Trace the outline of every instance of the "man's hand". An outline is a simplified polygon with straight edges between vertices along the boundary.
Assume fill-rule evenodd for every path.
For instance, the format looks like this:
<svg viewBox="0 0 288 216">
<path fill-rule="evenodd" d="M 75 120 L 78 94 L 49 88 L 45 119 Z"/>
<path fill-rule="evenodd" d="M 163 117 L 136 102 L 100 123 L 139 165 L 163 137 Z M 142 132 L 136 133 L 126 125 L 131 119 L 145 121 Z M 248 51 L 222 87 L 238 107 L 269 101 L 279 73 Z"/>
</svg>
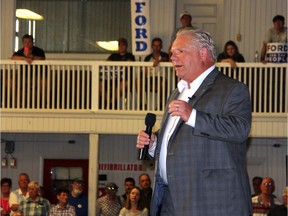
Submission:
<svg viewBox="0 0 288 216">
<path fill-rule="evenodd" d="M 173 116 L 180 116 L 183 120 L 183 121 L 187 122 L 188 121 L 190 116 L 192 112 L 192 108 L 187 102 L 180 100 L 174 100 L 169 104 L 168 108 L 169 108 L 168 112 Z"/>
<path fill-rule="evenodd" d="M 155 135 L 153 132 L 151 135 L 151 139 L 149 139 L 149 135 L 143 130 L 141 131 L 140 131 L 137 137 L 137 142 L 136 146 L 139 150 L 140 149 L 144 148 L 145 145 L 149 145 L 149 149 L 152 146 L 155 140 Z"/>
</svg>

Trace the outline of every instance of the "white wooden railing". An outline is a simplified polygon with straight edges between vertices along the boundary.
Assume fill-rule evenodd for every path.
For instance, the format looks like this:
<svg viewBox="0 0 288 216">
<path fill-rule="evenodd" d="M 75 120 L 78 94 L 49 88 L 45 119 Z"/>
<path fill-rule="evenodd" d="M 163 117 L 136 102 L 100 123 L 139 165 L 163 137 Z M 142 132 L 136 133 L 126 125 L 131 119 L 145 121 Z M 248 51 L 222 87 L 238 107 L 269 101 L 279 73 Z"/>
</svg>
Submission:
<svg viewBox="0 0 288 216">
<path fill-rule="evenodd" d="M 99 61 L 36 61 L 29 65 L 23 61 L 1 60 L 1 107 L 2 111 L 9 110 L 50 110 L 65 111 L 69 110 L 78 111 L 120 110 L 131 111 L 163 111 L 165 102 L 170 93 L 176 86 L 177 80 L 171 63 L 162 63 L 159 67 L 153 68 L 150 62 L 121 62 Z M 239 63 L 237 69 L 233 70 L 228 63 L 220 63 L 216 66 L 224 73 L 231 77 L 247 84 L 250 90 L 252 102 L 252 109 L 253 113 L 287 113 L 287 64 Z"/>
</svg>

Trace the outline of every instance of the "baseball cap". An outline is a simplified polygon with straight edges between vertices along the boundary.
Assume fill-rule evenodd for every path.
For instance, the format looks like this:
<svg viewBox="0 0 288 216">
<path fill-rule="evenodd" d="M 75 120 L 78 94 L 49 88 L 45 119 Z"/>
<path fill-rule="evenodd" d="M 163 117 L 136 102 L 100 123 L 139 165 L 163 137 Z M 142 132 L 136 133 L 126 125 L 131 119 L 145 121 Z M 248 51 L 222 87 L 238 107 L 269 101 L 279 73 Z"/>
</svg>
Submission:
<svg viewBox="0 0 288 216">
<path fill-rule="evenodd" d="M 192 18 L 191 14 L 190 13 L 186 11 L 182 11 L 180 14 L 180 19 L 185 15 L 190 16 Z"/>
<path fill-rule="evenodd" d="M 82 179 L 80 178 L 75 178 L 73 181 L 73 183 L 82 183 L 82 184 L 86 182 Z"/>
<path fill-rule="evenodd" d="M 114 183 L 108 183 L 106 186 L 106 190 L 113 191 L 117 190 L 118 188 L 118 186 Z"/>
</svg>

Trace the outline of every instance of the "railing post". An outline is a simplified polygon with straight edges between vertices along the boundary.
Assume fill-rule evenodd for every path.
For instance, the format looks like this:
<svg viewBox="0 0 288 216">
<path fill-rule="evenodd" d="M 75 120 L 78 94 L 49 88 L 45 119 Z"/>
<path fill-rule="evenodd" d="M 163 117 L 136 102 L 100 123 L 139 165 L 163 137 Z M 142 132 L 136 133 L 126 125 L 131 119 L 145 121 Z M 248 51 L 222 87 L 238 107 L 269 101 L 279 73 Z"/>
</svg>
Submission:
<svg viewBox="0 0 288 216">
<path fill-rule="evenodd" d="M 94 62 L 93 64 L 92 62 L 91 72 L 92 70 L 91 85 L 91 99 L 90 97 L 91 103 L 91 111 L 98 111 L 99 109 L 99 75 L 99 63 Z"/>
</svg>

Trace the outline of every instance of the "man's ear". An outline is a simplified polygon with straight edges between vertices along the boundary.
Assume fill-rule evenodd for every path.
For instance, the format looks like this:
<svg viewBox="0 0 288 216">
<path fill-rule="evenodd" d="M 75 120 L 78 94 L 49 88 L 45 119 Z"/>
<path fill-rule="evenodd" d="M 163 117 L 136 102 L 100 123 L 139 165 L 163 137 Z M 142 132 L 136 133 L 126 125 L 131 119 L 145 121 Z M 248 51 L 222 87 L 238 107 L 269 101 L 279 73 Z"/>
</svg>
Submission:
<svg viewBox="0 0 288 216">
<path fill-rule="evenodd" d="M 202 61 L 206 60 L 206 59 L 208 55 L 208 50 L 205 48 L 201 48 L 199 52 L 200 54 L 201 59 Z"/>
</svg>

